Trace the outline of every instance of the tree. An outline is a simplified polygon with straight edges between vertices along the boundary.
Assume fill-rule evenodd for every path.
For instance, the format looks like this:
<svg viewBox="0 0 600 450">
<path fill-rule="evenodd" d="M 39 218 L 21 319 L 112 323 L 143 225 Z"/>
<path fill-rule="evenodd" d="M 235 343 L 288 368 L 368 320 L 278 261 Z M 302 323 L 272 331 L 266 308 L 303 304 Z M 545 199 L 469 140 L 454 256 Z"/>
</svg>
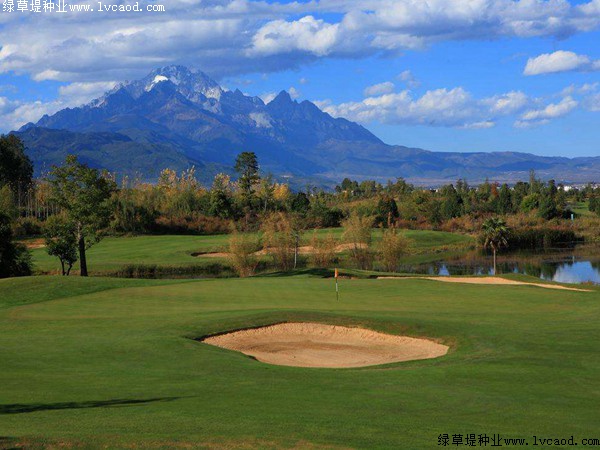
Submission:
<svg viewBox="0 0 600 450">
<path fill-rule="evenodd" d="M 400 216 L 399 213 L 397 204 L 394 198 L 388 196 L 384 196 L 379 199 L 376 209 L 376 221 L 378 225 L 386 226 L 389 227 L 393 225 Z"/>
<path fill-rule="evenodd" d="M 269 174 L 261 180 L 258 189 L 258 195 L 263 213 L 267 213 L 269 206 L 273 206 L 274 202 L 275 186 L 272 175 Z"/>
<path fill-rule="evenodd" d="M 303 192 L 299 192 L 292 196 L 291 204 L 290 207 L 293 212 L 299 213 L 305 216 L 309 210 L 310 206 L 310 201 L 307 195 Z"/>
<path fill-rule="evenodd" d="M 58 257 L 61 264 L 62 276 L 68 276 L 74 264 L 77 260 L 77 246 L 76 231 L 73 223 L 61 215 L 55 215 L 48 218 L 45 225 L 45 238 L 46 250 L 49 255 Z"/>
<path fill-rule="evenodd" d="M 322 268 L 330 267 L 334 262 L 336 258 L 336 254 L 337 242 L 334 236 L 330 232 L 325 238 L 319 238 L 315 230 L 311 242 L 312 251 L 311 256 L 312 264 L 317 267 Z"/>
<path fill-rule="evenodd" d="M 116 189 L 115 182 L 101 175 L 97 169 L 90 168 L 86 165 L 79 162 L 76 156 L 70 155 L 63 166 L 53 168 L 48 181 L 52 188 L 52 199 L 63 211 L 67 220 L 71 225 L 77 241 L 79 255 L 81 276 L 88 276 L 86 250 L 101 239 L 100 231 L 107 226 L 111 215 L 110 202 L 111 193 Z"/>
<path fill-rule="evenodd" d="M 256 154 L 253 152 L 242 152 L 237 156 L 234 169 L 239 174 L 238 183 L 242 198 L 243 206 L 250 206 L 252 201 L 253 193 L 253 187 L 258 181 L 260 179 L 259 174 L 259 166 Z"/>
<path fill-rule="evenodd" d="M 513 204 L 511 196 L 511 190 L 505 182 L 500 188 L 498 197 L 497 202 L 497 213 L 502 214 L 508 214 L 512 212 L 513 208 Z"/>
<path fill-rule="evenodd" d="M 407 253 L 412 242 L 402 234 L 399 234 L 395 228 L 391 228 L 383 231 L 382 240 L 379 247 L 380 251 L 379 252 L 381 261 L 384 266 L 386 271 L 391 272 L 396 272 L 398 268 L 398 262 L 401 256 Z"/>
<path fill-rule="evenodd" d="M 509 230 L 504 220 L 496 217 L 490 218 L 485 221 L 482 226 L 482 231 L 483 245 L 485 249 L 491 249 L 493 253 L 493 270 L 495 276 L 496 274 L 496 257 L 497 251 L 503 247 L 508 247 L 508 242 Z"/>
<path fill-rule="evenodd" d="M 234 230 L 229 240 L 229 259 L 232 265 L 240 277 L 247 277 L 253 275 L 257 267 L 258 263 L 255 252 L 258 250 L 259 244 L 257 240 L 254 236 L 247 234 L 242 234 Z"/>
<path fill-rule="evenodd" d="M 264 250 L 273 258 L 275 265 L 281 270 L 286 271 L 297 267 L 298 249 L 298 245 L 301 231 L 298 225 L 291 217 L 284 213 L 278 212 L 271 215 L 264 220 L 261 229 L 263 232 L 263 242 Z"/>
<path fill-rule="evenodd" d="M 539 205 L 538 216 L 546 220 L 550 220 L 559 216 L 559 212 L 556 203 L 555 198 L 549 194 L 545 194 L 542 198 Z"/>
<path fill-rule="evenodd" d="M 441 209 L 440 211 L 443 219 L 448 220 L 456 217 L 460 217 L 462 210 L 462 200 L 452 184 L 448 185 L 449 186 L 444 186 L 441 190 L 441 194 L 443 199 L 441 205 Z"/>
<path fill-rule="evenodd" d="M 31 275 L 32 270 L 31 255 L 25 246 L 14 242 L 14 238 L 11 225 L 11 218 L 0 211 L 0 278 Z"/>
<path fill-rule="evenodd" d="M 373 218 L 361 216 L 354 212 L 341 224 L 344 227 L 343 238 L 348 244 L 351 257 L 359 268 L 365 270 L 371 268 L 372 262 L 372 255 L 369 248 L 372 238 L 372 232 Z"/>
<path fill-rule="evenodd" d="M 25 146 L 21 139 L 13 134 L 0 136 L 0 187 L 8 185 L 16 196 L 17 204 L 21 205 L 23 201 L 23 195 L 31 185 L 33 173 L 33 166 L 31 161 L 25 153 Z"/>
</svg>

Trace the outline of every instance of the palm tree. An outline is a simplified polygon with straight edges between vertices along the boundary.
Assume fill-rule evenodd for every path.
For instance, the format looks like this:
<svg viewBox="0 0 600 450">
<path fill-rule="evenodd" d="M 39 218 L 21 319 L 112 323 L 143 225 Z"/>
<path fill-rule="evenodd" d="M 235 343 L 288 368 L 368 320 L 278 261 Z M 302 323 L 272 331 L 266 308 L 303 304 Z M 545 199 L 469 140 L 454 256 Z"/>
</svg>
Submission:
<svg viewBox="0 0 600 450">
<path fill-rule="evenodd" d="M 493 253 L 493 270 L 495 276 L 496 274 L 496 257 L 497 251 L 503 247 L 508 247 L 508 241 L 509 229 L 503 219 L 496 217 L 493 218 L 490 218 L 485 221 L 482 226 L 482 236 L 484 240 L 484 244 L 483 245 L 485 249 L 491 249 Z"/>
</svg>

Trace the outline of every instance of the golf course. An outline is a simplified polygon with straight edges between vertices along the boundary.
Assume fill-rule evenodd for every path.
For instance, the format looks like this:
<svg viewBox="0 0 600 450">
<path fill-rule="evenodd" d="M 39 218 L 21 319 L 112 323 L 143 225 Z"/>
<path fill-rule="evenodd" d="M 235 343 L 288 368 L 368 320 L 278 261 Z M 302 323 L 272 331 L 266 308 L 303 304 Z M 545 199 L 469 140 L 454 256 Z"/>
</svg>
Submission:
<svg viewBox="0 0 600 450">
<path fill-rule="evenodd" d="M 0 387 L 0 448 L 437 448 L 440 436 L 448 435 L 452 446 L 453 435 L 498 435 L 503 439 L 523 438 L 533 446 L 533 437 L 589 439 L 599 438 L 600 366 L 600 288 L 588 286 L 578 291 L 550 289 L 532 285 L 443 283 L 424 279 L 340 279 L 340 296 L 336 301 L 334 280 L 306 270 L 279 276 L 200 280 L 155 280 L 40 276 L 0 280 Z M 203 343 L 206 336 L 282 323 L 313 323 L 365 329 L 389 335 L 424 339 L 448 347 L 447 353 L 427 359 L 351 368 L 295 367 L 265 363 L 243 353 Z M 511 275 L 512 280 L 540 283 L 537 279 Z"/>
<path fill-rule="evenodd" d="M 160 266 L 187 267 L 213 263 L 227 258 L 208 258 L 203 255 L 228 251 L 228 243 L 230 236 L 225 234 L 203 236 L 185 235 L 158 235 L 107 237 L 89 249 L 89 255 L 93 262 L 92 271 L 96 274 L 104 274 L 115 271 L 128 264 L 152 264 Z M 413 251 L 405 257 L 405 261 L 426 261 L 432 258 L 440 258 L 440 254 L 449 254 L 473 244 L 474 239 L 466 235 L 441 231 L 419 230 L 403 230 L 403 235 L 411 241 Z M 34 266 L 39 273 L 55 273 L 59 268 L 58 259 L 48 255 L 44 247 L 33 248 Z M 323 238 L 330 236 L 342 243 L 343 228 L 329 228 L 305 231 L 300 245 L 309 245 L 312 237 Z M 373 229 L 373 246 L 377 245 L 381 239 L 382 229 Z M 258 238 L 259 233 L 246 233 Z M 78 269 L 77 263 L 74 269 Z"/>
</svg>

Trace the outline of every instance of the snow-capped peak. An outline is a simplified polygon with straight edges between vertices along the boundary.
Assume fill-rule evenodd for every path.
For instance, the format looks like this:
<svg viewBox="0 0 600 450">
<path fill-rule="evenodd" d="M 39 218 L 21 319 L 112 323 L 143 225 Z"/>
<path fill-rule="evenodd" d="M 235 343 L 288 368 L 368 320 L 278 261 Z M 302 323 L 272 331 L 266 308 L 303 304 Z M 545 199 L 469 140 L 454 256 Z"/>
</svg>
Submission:
<svg viewBox="0 0 600 450">
<path fill-rule="evenodd" d="M 157 84 L 162 82 L 169 81 L 169 78 L 166 77 L 162 75 L 156 75 L 150 84 L 148 84 L 145 90 L 148 92 L 149 91 L 153 89 Z"/>
</svg>

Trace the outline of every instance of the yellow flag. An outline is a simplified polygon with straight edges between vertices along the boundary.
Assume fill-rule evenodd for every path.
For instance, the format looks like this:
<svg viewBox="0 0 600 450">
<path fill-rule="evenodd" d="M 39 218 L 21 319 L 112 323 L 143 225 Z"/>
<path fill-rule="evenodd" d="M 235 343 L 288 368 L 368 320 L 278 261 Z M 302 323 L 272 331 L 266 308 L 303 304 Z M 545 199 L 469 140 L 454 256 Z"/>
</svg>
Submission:
<svg viewBox="0 0 600 450">
<path fill-rule="evenodd" d="M 335 268 L 335 275 L 334 275 L 337 280 L 338 277 L 338 270 L 339 269 Z"/>
</svg>

